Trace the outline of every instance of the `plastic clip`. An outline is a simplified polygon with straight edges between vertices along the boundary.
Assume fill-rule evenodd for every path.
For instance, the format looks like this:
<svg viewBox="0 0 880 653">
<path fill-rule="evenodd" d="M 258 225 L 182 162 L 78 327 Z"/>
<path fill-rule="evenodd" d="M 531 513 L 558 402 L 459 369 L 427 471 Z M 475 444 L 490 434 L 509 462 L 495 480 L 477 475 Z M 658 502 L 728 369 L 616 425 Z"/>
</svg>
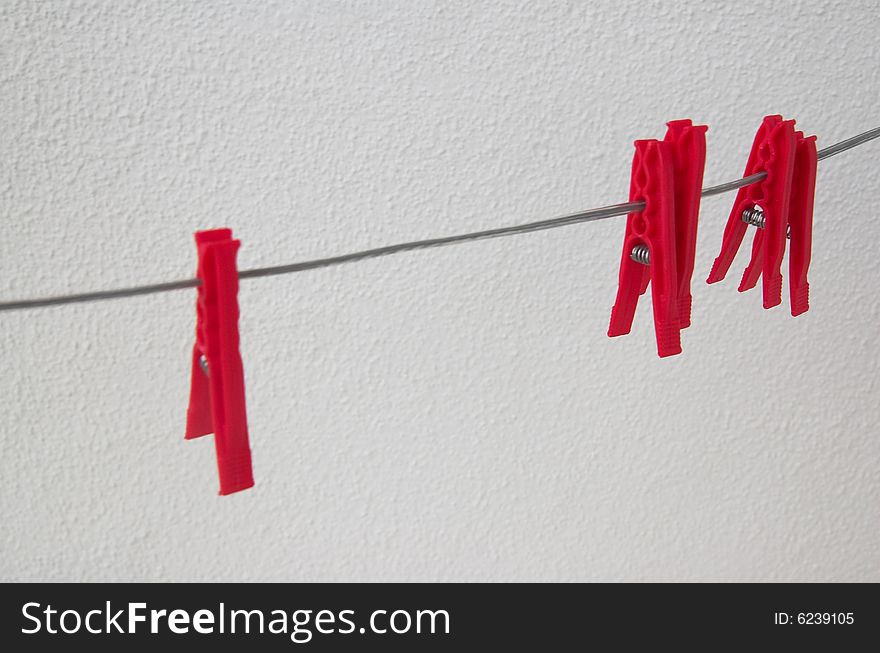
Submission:
<svg viewBox="0 0 880 653">
<path fill-rule="evenodd" d="M 690 289 L 694 263 L 700 196 L 706 152 L 705 135 L 707 126 L 694 126 L 690 120 L 670 121 L 664 141 L 640 140 L 635 142 L 636 153 L 633 160 L 629 202 L 645 201 L 645 210 L 628 214 L 619 274 L 618 292 L 611 316 L 608 335 L 613 337 L 630 333 L 638 298 L 651 286 L 657 348 L 660 358 L 681 353 L 680 330 L 690 325 L 692 300 Z"/>
<path fill-rule="evenodd" d="M 763 307 L 767 309 L 780 305 L 782 296 L 782 279 L 781 268 L 787 236 L 791 239 L 790 268 L 791 312 L 795 317 L 809 309 L 809 287 L 807 276 L 811 255 L 812 219 L 816 176 L 817 154 L 814 136 L 805 137 L 803 133 L 795 131 L 795 120 L 784 120 L 778 114 L 765 117 L 756 135 L 746 167 L 744 177 L 766 172 L 766 177 L 739 190 L 725 229 L 721 251 L 712 268 L 706 283 L 716 283 L 724 278 L 741 244 L 748 226 L 756 226 L 750 262 L 745 270 L 738 291 L 743 292 L 754 287 L 763 274 Z"/>
<path fill-rule="evenodd" d="M 201 282 L 198 288 L 196 340 L 192 360 L 191 390 L 187 415 L 186 440 L 214 433 L 221 495 L 226 495 L 254 486 L 246 416 L 243 368 L 239 351 L 238 308 L 238 275 L 235 258 L 241 242 L 232 239 L 232 232 L 228 228 L 195 233 L 198 252 L 198 277 Z"/>
<path fill-rule="evenodd" d="M 807 275 L 811 259 L 813 214 L 818 157 L 816 141 L 816 136 L 805 137 L 803 132 L 797 132 L 797 143 L 790 204 L 789 219 L 790 246 L 789 257 L 789 276 L 791 311 L 792 316 L 797 316 L 809 310 L 809 286 Z"/>
</svg>

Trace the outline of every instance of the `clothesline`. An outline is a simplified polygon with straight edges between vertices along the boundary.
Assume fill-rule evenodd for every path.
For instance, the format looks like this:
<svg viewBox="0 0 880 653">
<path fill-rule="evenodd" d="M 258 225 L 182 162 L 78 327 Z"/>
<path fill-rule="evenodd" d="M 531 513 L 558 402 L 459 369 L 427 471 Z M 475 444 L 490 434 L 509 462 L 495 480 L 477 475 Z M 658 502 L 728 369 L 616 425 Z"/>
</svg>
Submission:
<svg viewBox="0 0 880 653">
<path fill-rule="evenodd" d="M 550 219 L 449 236 L 400 243 L 334 256 L 274 266 L 240 270 L 238 279 L 248 279 L 288 274 L 329 267 L 411 251 L 422 250 L 480 240 L 490 239 L 534 232 L 601 220 L 644 210 L 644 202 L 632 202 L 591 209 Z M 201 281 L 195 278 L 123 288 L 0 302 L 0 312 L 124 298 L 198 287 Z M 880 126 L 819 150 L 817 158 L 821 161 L 880 137 Z M 701 196 L 708 197 L 732 191 L 758 182 L 766 178 L 766 172 L 753 175 L 702 189 Z"/>
</svg>

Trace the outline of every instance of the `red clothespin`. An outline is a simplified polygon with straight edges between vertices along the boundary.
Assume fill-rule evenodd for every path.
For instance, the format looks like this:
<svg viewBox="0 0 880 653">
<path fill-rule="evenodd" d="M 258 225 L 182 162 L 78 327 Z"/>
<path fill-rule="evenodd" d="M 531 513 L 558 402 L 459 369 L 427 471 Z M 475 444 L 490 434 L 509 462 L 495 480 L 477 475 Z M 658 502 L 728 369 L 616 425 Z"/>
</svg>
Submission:
<svg viewBox="0 0 880 653">
<path fill-rule="evenodd" d="M 690 325 L 691 301 L 690 284 L 693 272 L 700 194 L 706 151 L 705 140 L 706 126 L 694 126 L 689 119 L 669 122 L 665 141 L 643 140 L 635 142 L 636 153 L 633 160 L 629 202 L 645 201 L 645 210 L 628 214 L 620 267 L 617 297 L 612 312 L 608 335 L 612 337 L 630 333 L 637 300 L 651 283 L 656 337 L 659 357 L 681 353 L 680 330 Z"/>
<path fill-rule="evenodd" d="M 808 287 L 807 274 L 810 261 L 813 203 L 815 188 L 817 157 L 815 136 L 805 137 L 802 132 L 795 132 L 795 120 L 784 120 L 778 114 L 765 117 L 756 135 L 746 167 L 744 178 L 765 171 L 766 178 L 739 190 L 724 233 L 721 252 L 715 262 L 706 283 L 714 283 L 724 278 L 750 224 L 758 228 L 753 241 L 751 259 L 744 273 L 738 291 L 743 292 L 755 286 L 759 276 L 763 275 L 763 305 L 766 310 L 781 304 L 782 282 L 781 266 L 785 251 L 786 238 L 790 236 L 792 243 L 790 263 L 791 283 L 791 313 L 796 316 L 808 310 Z"/>
<path fill-rule="evenodd" d="M 811 259 L 813 213 L 818 156 L 815 136 L 804 137 L 803 132 L 796 132 L 797 141 L 789 216 L 790 243 L 789 260 L 789 276 L 791 311 L 792 316 L 797 316 L 809 310 L 809 286 L 807 275 Z"/>
<path fill-rule="evenodd" d="M 667 122 L 668 129 L 664 141 L 671 145 L 674 165 L 673 182 L 675 193 L 675 221 L 677 270 L 679 287 L 678 302 L 680 314 L 680 328 L 684 329 L 690 326 L 692 305 L 691 282 L 694 268 L 699 210 L 706 155 L 706 137 L 707 125 L 694 126 L 689 119 Z"/>
<path fill-rule="evenodd" d="M 233 240 L 231 229 L 217 229 L 195 233 L 198 252 L 198 277 L 201 282 L 198 288 L 196 340 L 193 352 L 190 399 L 187 414 L 186 440 L 214 433 L 221 495 L 227 495 L 250 487 L 254 485 L 246 417 L 243 368 L 239 350 L 238 275 L 235 258 L 241 241 Z"/>
</svg>

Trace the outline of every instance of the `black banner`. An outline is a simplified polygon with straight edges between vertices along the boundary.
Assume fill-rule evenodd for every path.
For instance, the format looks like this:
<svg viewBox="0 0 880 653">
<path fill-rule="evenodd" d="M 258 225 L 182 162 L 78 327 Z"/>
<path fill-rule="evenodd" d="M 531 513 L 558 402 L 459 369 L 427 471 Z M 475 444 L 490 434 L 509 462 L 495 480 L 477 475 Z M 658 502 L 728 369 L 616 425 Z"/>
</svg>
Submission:
<svg viewBox="0 0 880 653">
<path fill-rule="evenodd" d="M 600 645 L 602 649 L 665 645 L 698 646 L 705 650 L 734 645 L 750 647 L 820 645 L 833 649 L 880 640 L 880 593 L 874 584 L 727 584 L 664 585 L 599 584 L 155 584 L 8 584 L 3 587 L 1 642 L 18 644 L 11 650 L 60 650 L 83 645 L 94 651 L 117 651 L 129 643 L 148 643 L 169 651 L 234 642 L 260 650 L 435 650 L 449 650 L 453 647 L 483 645 L 522 649 Z"/>
</svg>

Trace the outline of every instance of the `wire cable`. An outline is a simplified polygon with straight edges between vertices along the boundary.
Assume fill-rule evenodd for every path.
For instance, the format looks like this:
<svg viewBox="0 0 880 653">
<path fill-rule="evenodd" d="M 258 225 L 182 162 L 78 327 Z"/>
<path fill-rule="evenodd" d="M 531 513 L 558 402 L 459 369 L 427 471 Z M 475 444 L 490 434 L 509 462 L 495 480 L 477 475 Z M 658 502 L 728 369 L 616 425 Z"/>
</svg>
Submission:
<svg viewBox="0 0 880 653">
<path fill-rule="evenodd" d="M 423 250 L 473 241 L 490 239 L 534 232 L 607 219 L 644 210 L 645 202 L 632 202 L 591 209 L 550 219 L 449 236 L 400 243 L 334 256 L 274 266 L 240 270 L 239 279 L 250 279 L 288 274 L 336 266 L 411 251 Z M 196 278 L 124 288 L 4 302 L 0 302 L 0 312 L 124 298 L 198 287 L 201 281 Z M 880 137 L 880 126 L 822 149 L 818 153 L 818 160 L 826 159 Z M 701 196 L 708 197 L 732 191 L 759 182 L 767 176 L 765 172 L 702 189 Z"/>
</svg>

